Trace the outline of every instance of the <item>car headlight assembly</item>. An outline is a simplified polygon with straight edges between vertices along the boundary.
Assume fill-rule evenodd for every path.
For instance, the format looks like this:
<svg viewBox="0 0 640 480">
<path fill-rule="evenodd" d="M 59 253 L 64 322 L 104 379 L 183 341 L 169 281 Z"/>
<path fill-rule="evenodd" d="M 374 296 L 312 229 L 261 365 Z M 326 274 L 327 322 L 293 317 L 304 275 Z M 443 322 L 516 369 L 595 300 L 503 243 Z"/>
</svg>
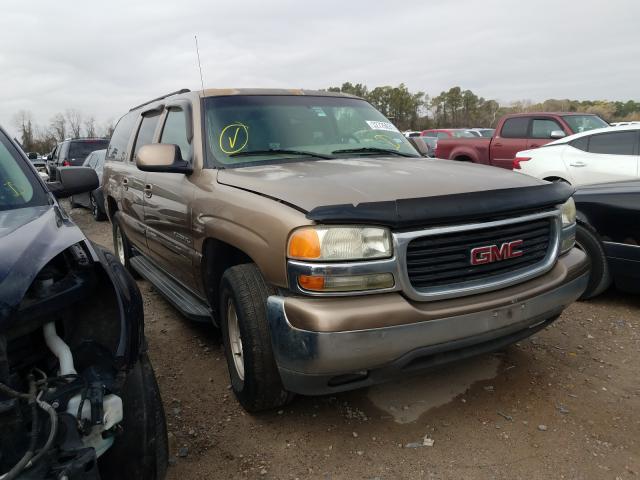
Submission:
<svg viewBox="0 0 640 480">
<path fill-rule="evenodd" d="M 376 227 L 311 226 L 298 229 L 293 232 L 289 239 L 288 246 L 288 257 L 295 260 L 329 262 L 379 259 L 391 257 L 393 252 L 390 231 L 384 228 Z"/>
<path fill-rule="evenodd" d="M 570 198 L 560 207 L 562 219 L 561 247 L 561 252 L 565 253 L 571 250 L 575 246 L 576 220 L 576 215 L 577 215 L 575 203 L 573 198 Z"/>
<path fill-rule="evenodd" d="M 295 230 L 290 236 L 287 251 L 290 262 L 290 274 L 298 289 L 311 294 L 337 294 L 349 292 L 368 292 L 393 289 L 396 284 L 388 265 L 380 265 L 380 271 L 362 270 L 364 262 L 388 259 L 394 256 L 390 231 L 386 228 L 358 226 L 309 226 Z M 345 271 L 337 271 L 335 265 L 340 262 L 345 262 Z M 353 268 L 348 262 L 358 262 Z"/>
<path fill-rule="evenodd" d="M 576 220 L 576 209 L 575 202 L 573 198 L 569 198 L 561 207 L 562 221 L 563 227 L 569 226 L 575 224 Z"/>
</svg>

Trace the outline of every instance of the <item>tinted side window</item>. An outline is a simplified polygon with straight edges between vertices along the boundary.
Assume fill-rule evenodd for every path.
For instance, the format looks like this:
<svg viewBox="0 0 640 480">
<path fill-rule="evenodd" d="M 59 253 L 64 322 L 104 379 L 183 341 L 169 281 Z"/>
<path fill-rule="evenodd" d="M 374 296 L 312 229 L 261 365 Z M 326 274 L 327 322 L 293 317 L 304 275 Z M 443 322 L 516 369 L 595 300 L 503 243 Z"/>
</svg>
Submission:
<svg viewBox="0 0 640 480">
<path fill-rule="evenodd" d="M 125 161 L 128 146 L 132 131 L 138 117 L 137 112 L 131 112 L 120 119 L 114 130 L 107 150 L 106 159 L 109 161 Z"/>
<path fill-rule="evenodd" d="M 622 155 L 633 155 L 635 143 L 637 136 L 637 131 L 627 131 L 625 132 L 619 132 L 593 135 L 590 137 L 589 144 L 589 152 L 592 153 Z"/>
<path fill-rule="evenodd" d="M 501 132 L 501 137 L 508 138 L 527 138 L 529 121 L 529 118 L 523 117 L 518 117 L 505 120 Z"/>
<path fill-rule="evenodd" d="M 584 136 L 570 142 L 570 145 L 580 150 L 584 151 L 588 151 L 589 136 Z"/>
<path fill-rule="evenodd" d="M 137 136 L 134 148 L 134 158 L 137 153 L 142 146 L 146 145 L 151 143 L 160 117 L 159 113 L 144 116 L 137 135 Z"/>
<path fill-rule="evenodd" d="M 554 120 L 550 119 L 534 119 L 532 122 L 532 132 L 531 137 L 534 138 L 547 139 L 551 138 L 551 132 L 555 130 L 563 130 L 561 126 Z"/>
<path fill-rule="evenodd" d="M 189 161 L 191 157 L 191 146 L 187 140 L 186 127 L 186 122 L 185 111 L 178 109 L 170 109 L 167 115 L 160 141 L 161 143 L 170 144 L 175 144 L 180 148 L 181 154 L 183 160 Z"/>
<path fill-rule="evenodd" d="M 437 138 L 442 139 L 450 138 L 451 136 L 449 133 L 445 132 L 437 132 L 436 135 Z"/>
</svg>

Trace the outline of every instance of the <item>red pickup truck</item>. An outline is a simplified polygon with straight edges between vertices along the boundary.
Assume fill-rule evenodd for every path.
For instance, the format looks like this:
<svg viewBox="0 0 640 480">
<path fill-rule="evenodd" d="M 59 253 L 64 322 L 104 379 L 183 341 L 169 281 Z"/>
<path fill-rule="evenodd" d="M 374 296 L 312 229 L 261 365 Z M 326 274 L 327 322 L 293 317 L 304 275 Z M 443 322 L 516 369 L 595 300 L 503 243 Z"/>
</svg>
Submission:
<svg viewBox="0 0 640 480">
<path fill-rule="evenodd" d="M 527 113 L 506 115 L 500 119 L 493 137 L 489 138 L 478 137 L 472 138 L 449 138 L 439 139 L 435 153 L 436 158 L 457 160 L 485 164 L 509 169 L 513 168 L 513 159 L 517 152 L 539 147 L 564 136 L 589 130 L 610 126 L 597 115 L 589 114 L 564 112 L 562 113 Z"/>
</svg>

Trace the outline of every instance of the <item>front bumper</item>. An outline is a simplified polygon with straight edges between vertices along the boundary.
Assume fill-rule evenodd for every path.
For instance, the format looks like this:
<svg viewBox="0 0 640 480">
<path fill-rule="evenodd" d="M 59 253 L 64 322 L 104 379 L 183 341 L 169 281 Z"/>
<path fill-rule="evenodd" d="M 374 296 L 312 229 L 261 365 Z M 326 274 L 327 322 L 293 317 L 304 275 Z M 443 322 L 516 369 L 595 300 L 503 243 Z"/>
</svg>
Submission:
<svg viewBox="0 0 640 480">
<path fill-rule="evenodd" d="M 338 308 L 332 311 L 334 316 L 340 317 L 336 324 L 345 325 L 355 313 L 346 299 L 304 299 L 271 295 L 268 300 L 268 317 L 275 357 L 285 389 L 297 393 L 312 395 L 343 391 L 379 383 L 405 373 L 431 368 L 474 355 L 502 348 L 534 333 L 554 321 L 564 309 L 582 294 L 588 283 L 588 263 L 584 254 L 575 249 L 560 259 L 555 269 L 542 279 L 549 277 L 546 288 L 539 278 L 529 282 L 534 295 L 523 293 L 509 298 L 508 303 L 496 307 L 496 291 L 492 295 L 494 303 L 483 298 L 479 305 L 483 308 L 450 316 L 434 315 L 427 305 L 413 306 L 400 294 L 390 293 L 377 297 L 385 304 L 376 309 L 376 297 L 368 297 L 370 311 L 380 310 L 373 317 L 384 317 L 389 325 L 363 328 L 362 318 L 354 321 L 360 327 L 353 330 L 323 331 L 303 329 L 293 325 L 298 321 L 293 316 L 300 316 L 301 302 L 311 310 L 323 308 L 325 302 L 337 302 Z M 402 318 L 402 323 L 393 324 L 395 317 Z M 527 284 L 522 284 L 519 289 L 526 293 Z M 373 318 L 369 324 L 376 325 L 378 318 Z M 407 311 L 412 312 L 413 318 L 407 318 Z"/>
</svg>

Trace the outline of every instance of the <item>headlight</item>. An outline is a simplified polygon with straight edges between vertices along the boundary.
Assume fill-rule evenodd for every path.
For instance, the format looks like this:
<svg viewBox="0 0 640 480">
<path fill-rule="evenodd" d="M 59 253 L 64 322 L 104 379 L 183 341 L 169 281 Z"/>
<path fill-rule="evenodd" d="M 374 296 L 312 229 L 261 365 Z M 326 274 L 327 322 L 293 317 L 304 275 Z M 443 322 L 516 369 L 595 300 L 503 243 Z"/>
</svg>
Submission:
<svg viewBox="0 0 640 480">
<path fill-rule="evenodd" d="M 563 228 L 564 227 L 574 224 L 576 221 L 576 208 L 575 203 L 573 198 L 569 198 L 561 207 L 562 219 Z"/>
<path fill-rule="evenodd" d="M 304 227 L 296 230 L 291 234 L 288 244 L 288 255 L 289 259 L 319 261 L 365 260 L 392 257 L 391 236 L 388 229 L 375 227 L 313 226 L 315 227 Z"/>
<path fill-rule="evenodd" d="M 574 200 L 571 198 L 560 207 L 562 219 L 561 246 L 560 245 L 561 253 L 565 253 L 571 250 L 575 246 L 576 218 L 576 209 Z"/>
</svg>

